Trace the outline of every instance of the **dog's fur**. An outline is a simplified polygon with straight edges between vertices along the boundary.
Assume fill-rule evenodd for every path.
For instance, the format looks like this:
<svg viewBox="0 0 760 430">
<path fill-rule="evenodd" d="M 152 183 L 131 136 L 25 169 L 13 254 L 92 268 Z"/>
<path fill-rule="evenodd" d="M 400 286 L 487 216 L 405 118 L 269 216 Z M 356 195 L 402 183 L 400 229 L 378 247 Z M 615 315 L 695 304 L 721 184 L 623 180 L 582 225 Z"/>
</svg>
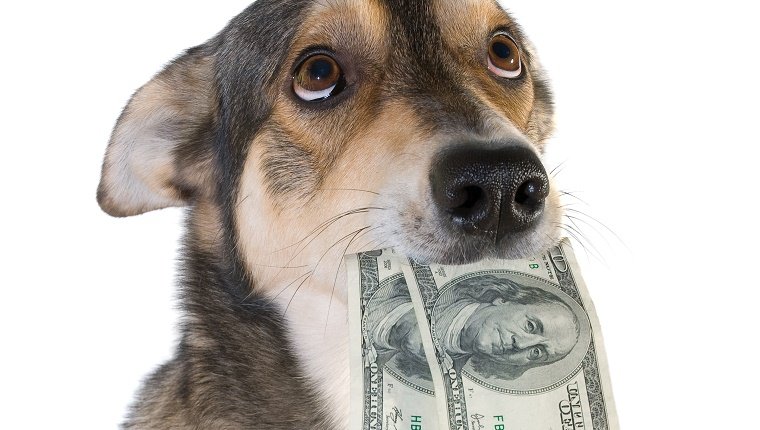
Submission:
<svg viewBox="0 0 760 430">
<path fill-rule="evenodd" d="M 187 51 L 136 92 L 120 117 L 107 150 L 98 195 L 99 204 L 110 215 L 127 216 L 171 206 L 189 207 L 181 270 L 182 308 L 181 339 L 174 358 L 148 378 L 124 426 L 128 429 L 234 429 L 347 428 L 349 382 L 346 289 L 341 263 L 344 253 L 391 246 L 423 260 L 453 264 L 488 256 L 517 257 L 537 252 L 556 242 L 560 210 L 554 186 L 539 223 L 524 233 L 515 233 L 499 244 L 483 245 L 445 227 L 430 198 L 429 167 L 435 154 L 464 140 L 495 146 L 506 143 L 528 147 L 541 154 L 552 127 L 550 93 L 533 50 L 515 22 L 492 0 L 258 0 L 207 43 Z M 320 103 L 305 103 L 292 94 L 292 73 L 305 52 L 314 46 L 330 50 L 343 68 L 347 84 L 343 92 Z M 497 29 L 508 33 L 521 48 L 524 71 L 519 79 L 498 78 L 486 68 L 487 43 Z"/>
</svg>

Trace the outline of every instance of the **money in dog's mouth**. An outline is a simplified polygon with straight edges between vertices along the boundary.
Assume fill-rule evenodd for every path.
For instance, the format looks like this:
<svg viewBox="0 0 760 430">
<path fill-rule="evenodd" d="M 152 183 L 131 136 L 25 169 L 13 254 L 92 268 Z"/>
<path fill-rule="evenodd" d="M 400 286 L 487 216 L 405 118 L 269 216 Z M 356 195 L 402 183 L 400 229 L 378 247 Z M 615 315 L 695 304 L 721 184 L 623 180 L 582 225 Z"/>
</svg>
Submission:
<svg viewBox="0 0 760 430">
<path fill-rule="evenodd" d="M 350 364 L 353 377 L 352 398 L 364 399 L 354 417 L 356 423 L 368 415 L 387 416 L 397 409 L 412 410 L 431 428 L 450 428 L 445 423 L 459 423 L 470 417 L 475 428 L 504 428 L 505 416 L 515 428 L 555 428 L 569 422 L 588 428 L 591 417 L 604 428 L 616 429 L 612 396 L 603 399 L 610 391 L 602 342 L 591 342 L 591 330 L 598 331 L 598 325 L 571 249 L 565 241 L 554 250 L 528 259 L 484 262 L 462 266 L 424 265 L 405 259 L 392 249 L 347 256 L 349 303 Z M 390 312 L 404 305 L 413 318 L 404 319 L 389 317 Z M 566 258 L 560 266 L 551 257 L 555 252 Z M 545 260 L 549 266 L 533 268 L 532 261 Z M 395 383 L 375 383 L 382 376 Z"/>
</svg>

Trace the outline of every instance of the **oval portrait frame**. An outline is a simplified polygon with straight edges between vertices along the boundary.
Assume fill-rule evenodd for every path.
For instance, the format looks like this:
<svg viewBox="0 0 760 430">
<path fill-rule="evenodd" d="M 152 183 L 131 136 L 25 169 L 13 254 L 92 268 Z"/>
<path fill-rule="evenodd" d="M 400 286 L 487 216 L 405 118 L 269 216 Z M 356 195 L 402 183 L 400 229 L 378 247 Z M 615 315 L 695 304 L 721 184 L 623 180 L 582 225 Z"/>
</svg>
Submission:
<svg viewBox="0 0 760 430">
<path fill-rule="evenodd" d="M 509 380 L 493 377 L 485 377 L 476 371 L 469 360 L 462 369 L 462 375 L 476 384 L 494 391 L 510 394 L 530 395 L 550 391 L 564 384 L 575 376 L 581 370 L 583 361 L 587 354 L 592 340 L 591 323 L 585 309 L 571 297 L 559 289 L 558 285 L 542 278 L 519 272 L 507 270 L 485 270 L 469 273 L 455 278 L 448 282 L 441 288 L 441 292 L 432 309 L 432 316 L 435 316 L 441 302 L 451 301 L 451 296 L 456 293 L 457 285 L 466 280 L 488 275 L 510 280 L 524 286 L 536 288 L 549 292 L 566 304 L 576 316 L 580 327 L 578 341 L 569 354 L 565 357 L 553 363 L 528 369 L 525 373 L 513 380 Z"/>
</svg>

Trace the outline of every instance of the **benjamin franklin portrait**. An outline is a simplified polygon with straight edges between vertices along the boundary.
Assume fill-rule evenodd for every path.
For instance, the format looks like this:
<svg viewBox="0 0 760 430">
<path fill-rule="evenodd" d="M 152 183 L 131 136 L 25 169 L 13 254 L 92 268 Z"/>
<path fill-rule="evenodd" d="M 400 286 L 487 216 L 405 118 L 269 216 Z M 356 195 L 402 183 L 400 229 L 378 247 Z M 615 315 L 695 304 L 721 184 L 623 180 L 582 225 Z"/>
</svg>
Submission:
<svg viewBox="0 0 760 430">
<path fill-rule="evenodd" d="M 579 341 L 579 322 L 574 312 L 556 295 L 543 289 L 524 285 L 514 280 L 491 275 L 482 275 L 463 280 L 440 297 L 432 311 L 431 327 L 438 344 L 453 362 L 455 368 L 460 369 L 468 362 L 474 371 L 484 377 L 511 380 L 518 378 L 529 369 L 554 363 L 566 357 Z M 366 326 L 379 362 L 384 363 L 393 358 L 399 368 L 406 376 L 430 379 L 420 333 L 409 293 L 403 278 L 398 278 L 382 289 L 368 304 L 366 314 Z"/>
</svg>

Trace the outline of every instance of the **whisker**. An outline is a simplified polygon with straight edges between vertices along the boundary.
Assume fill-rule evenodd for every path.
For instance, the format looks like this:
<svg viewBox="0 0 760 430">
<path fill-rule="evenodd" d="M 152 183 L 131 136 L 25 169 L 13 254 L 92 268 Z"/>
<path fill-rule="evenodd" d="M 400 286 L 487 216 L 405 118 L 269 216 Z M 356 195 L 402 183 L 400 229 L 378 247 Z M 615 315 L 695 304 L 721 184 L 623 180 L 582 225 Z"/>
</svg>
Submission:
<svg viewBox="0 0 760 430">
<path fill-rule="evenodd" d="M 607 265 L 606 261 L 601 255 L 597 249 L 589 240 L 585 235 L 576 229 L 569 225 L 563 224 L 562 226 L 565 231 L 573 237 L 573 239 L 583 247 L 586 253 L 588 258 L 593 257 L 601 263 Z"/>
<path fill-rule="evenodd" d="M 331 295 L 326 316 L 325 329 L 325 335 L 326 335 L 329 322 L 329 317 L 330 315 L 332 302 L 333 300 L 338 277 L 340 273 L 340 269 L 344 263 L 344 259 L 341 258 L 335 274 Z M 369 231 L 369 227 L 364 227 L 356 232 L 351 239 L 347 244 L 343 251 L 341 255 L 344 256 L 353 241 L 360 235 Z"/>
<path fill-rule="evenodd" d="M 595 222 L 615 237 L 626 249 L 630 250 L 627 245 L 618 234 L 609 227 L 594 217 L 586 213 L 576 209 L 568 208 L 567 211 L 573 212 L 586 217 Z"/>
<path fill-rule="evenodd" d="M 550 171 L 548 175 L 552 177 L 555 177 L 564 170 L 564 168 L 568 160 L 564 160 L 556 166 Z"/>
<path fill-rule="evenodd" d="M 357 239 L 363 236 L 365 236 L 372 231 L 373 231 L 377 230 L 381 228 L 381 226 L 377 226 L 375 227 L 369 228 L 363 231 L 357 238 Z M 365 249 L 363 248 L 367 246 L 375 240 L 374 238 L 371 238 L 369 242 L 367 242 L 361 247 L 357 247 L 358 250 Z"/>
<path fill-rule="evenodd" d="M 290 305 L 300 289 L 303 285 L 307 279 L 311 278 L 311 277 L 316 271 L 318 267 L 327 254 L 336 246 L 341 242 L 347 239 L 353 235 L 360 232 L 369 227 L 365 227 L 354 231 L 346 235 L 339 239 L 325 251 L 316 263 L 312 269 L 308 277 L 303 280 L 296 289 L 294 293 L 291 297 L 285 309 L 286 314 Z"/>
<path fill-rule="evenodd" d="M 292 244 L 274 251 L 274 253 L 283 251 L 287 249 L 291 248 L 301 243 L 306 240 L 313 235 L 319 230 L 321 232 L 332 224 L 336 222 L 345 216 L 363 213 L 366 213 L 372 210 L 384 210 L 387 208 L 377 207 L 363 207 L 349 210 L 333 216 L 321 223 L 312 230 L 302 239 Z"/>
<path fill-rule="evenodd" d="M 354 191 L 368 193 L 375 195 L 380 195 L 380 193 L 368 190 L 359 189 L 351 188 L 321 188 L 318 190 L 323 191 Z"/>
<path fill-rule="evenodd" d="M 366 250 L 368 251 L 375 250 L 379 249 L 377 245 L 379 239 L 373 238 L 371 236 L 370 240 L 365 242 L 360 245 L 357 246 L 357 249 L 361 251 L 362 250 Z M 376 227 L 376 229 L 380 229 L 382 227 Z"/>
<path fill-rule="evenodd" d="M 348 211 L 351 213 L 346 213 L 335 219 L 331 222 L 325 226 L 314 236 L 292 256 L 288 263 L 289 264 L 309 246 L 315 240 L 331 226 L 338 221 L 343 218 L 347 216 L 356 214 L 369 212 L 369 210 L 361 209 L 362 210 Z"/>
<path fill-rule="evenodd" d="M 574 198 L 575 199 L 588 206 L 589 206 L 587 202 L 577 196 L 572 192 L 566 191 L 559 191 L 560 195 L 563 195 Z"/>
<path fill-rule="evenodd" d="M 289 300 L 283 313 L 283 314 L 287 314 L 290 305 L 302 286 L 306 283 L 307 280 L 311 279 L 315 271 L 311 271 L 308 276 L 302 280 L 296 288 L 293 294 Z"/>
<path fill-rule="evenodd" d="M 554 239 L 548 234 L 546 233 L 544 233 L 544 235 L 548 240 L 547 244 L 548 243 L 553 246 L 553 245 L 557 245 L 561 239 L 561 237 Z"/>
<path fill-rule="evenodd" d="M 389 242 L 386 240 L 378 241 L 378 239 L 376 239 L 372 238 L 370 241 L 366 242 L 359 247 L 356 248 L 361 249 L 374 250 L 378 250 L 382 249 L 383 245 L 387 244 Z"/>
<path fill-rule="evenodd" d="M 574 226 L 566 225 L 569 229 L 571 229 L 576 232 L 580 237 L 586 241 L 586 242 L 597 255 L 601 257 L 602 255 L 592 241 L 575 223 L 571 221 Z M 606 265 L 606 260 L 602 259 L 605 263 Z"/>
<path fill-rule="evenodd" d="M 408 152 L 403 152 L 399 154 L 402 155 L 412 156 L 413 158 L 422 159 L 422 158 L 419 154 Z"/>
<path fill-rule="evenodd" d="M 339 239 L 325 251 L 317 262 L 314 267 L 314 271 L 316 271 L 316 269 L 327 254 L 327 253 L 341 242 L 347 239 L 353 235 L 357 234 L 369 228 L 370 227 L 364 227 L 359 229 L 355 230 Z"/>
<path fill-rule="evenodd" d="M 268 268 L 287 269 L 295 269 L 309 267 L 308 265 L 292 266 L 286 266 L 270 265 L 255 263 L 249 263 L 253 266 Z"/>
<path fill-rule="evenodd" d="M 293 254 L 286 264 L 288 267 L 306 248 L 332 225 L 346 216 L 369 212 L 369 211 L 374 209 L 385 210 L 385 208 L 375 207 L 366 207 L 364 208 L 358 208 L 348 211 L 342 213 L 332 217 L 318 226 L 303 239 L 289 246 L 274 252 L 279 252 L 297 245 L 312 236 L 310 240 Z M 319 230 L 315 235 L 314 233 Z"/>
<path fill-rule="evenodd" d="M 579 245 L 580 245 L 586 255 L 588 259 L 591 259 L 591 255 L 590 255 L 588 250 L 583 242 L 579 240 L 577 236 L 571 231 L 566 228 L 563 224 L 558 224 L 557 226 L 573 239 Z"/>
<path fill-rule="evenodd" d="M 281 294 L 288 289 L 300 279 L 306 276 L 306 277 L 310 276 L 312 272 L 311 271 L 307 271 L 307 272 L 299 276 L 292 281 L 279 291 L 275 296 L 271 298 L 267 304 L 270 304 L 276 300 L 280 295 Z"/>
<path fill-rule="evenodd" d="M 574 226 L 580 230 L 582 228 L 575 222 L 577 221 L 582 223 L 592 229 L 597 235 L 603 239 L 608 246 L 611 246 L 607 239 L 606 235 L 602 234 L 596 227 L 596 226 L 584 219 L 567 214 L 563 214 Z"/>
<path fill-rule="evenodd" d="M 379 249 L 374 245 L 377 241 L 377 239 L 375 238 L 370 236 L 370 240 L 361 244 L 360 246 L 357 246 L 357 249 L 362 250 L 366 249 L 368 250 L 372 250 Z M 372 231 L 380 229 L 384 226 L 381 225 L 379 226 L 374 227 L 365 233 L 369 233 L 369 231 Z"/>
<path fill-rule="evenodd" d="M 244 198 L 240 200 L 235 204 L 235 208 L 237 208 L 248 199 L 251 195 L 249 192 Z"/>
</svg>

